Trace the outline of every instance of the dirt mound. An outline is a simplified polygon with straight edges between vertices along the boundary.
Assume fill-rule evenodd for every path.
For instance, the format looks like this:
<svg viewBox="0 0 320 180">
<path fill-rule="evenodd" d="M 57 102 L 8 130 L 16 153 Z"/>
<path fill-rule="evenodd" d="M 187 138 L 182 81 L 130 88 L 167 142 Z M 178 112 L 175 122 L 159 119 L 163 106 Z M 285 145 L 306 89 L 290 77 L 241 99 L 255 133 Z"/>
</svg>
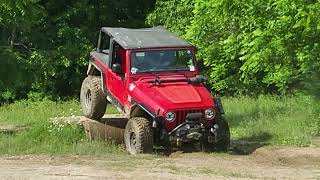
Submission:
<svg viewBox="0 0 320 180">
<path fill-rule="evenodd" d="M 284 148 L 274 148 L 271 147 L 267 148 L 259 148 L 252 154 L 258 158 L 268 159 L 270 161 L 277 162 L 284 165 L 295 166 L 304 166 L 309 165 L 320 166 L 320 149 L 318 148 L 312 148 L 308 147 L 300 148 L 292 148 L 288 147 Z"/>
</svg>

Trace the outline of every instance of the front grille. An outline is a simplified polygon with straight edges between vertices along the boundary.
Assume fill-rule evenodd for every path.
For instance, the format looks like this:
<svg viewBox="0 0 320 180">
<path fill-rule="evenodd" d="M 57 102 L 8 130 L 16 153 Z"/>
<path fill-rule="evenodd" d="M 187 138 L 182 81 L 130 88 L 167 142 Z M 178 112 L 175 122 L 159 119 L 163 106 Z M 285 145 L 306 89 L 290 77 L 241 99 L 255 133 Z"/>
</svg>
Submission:
<svg viewBox="0 0 320 180">
<path fill-rule="evenodd" d="M 204 113 L 203 111 L 205 110 L 197 109 L 190 109 L 188 110 L 179 110 L 175 111 L 176 115 L 176 119 L 177 125 L 181 124 L 181 123 L 185 122 L 187 114 L 190 113 L 200 113 L 198 112 Z M 201 119 L 200 118 L 195 121 L 199 121 L 200 123 Z"/>
</svg>

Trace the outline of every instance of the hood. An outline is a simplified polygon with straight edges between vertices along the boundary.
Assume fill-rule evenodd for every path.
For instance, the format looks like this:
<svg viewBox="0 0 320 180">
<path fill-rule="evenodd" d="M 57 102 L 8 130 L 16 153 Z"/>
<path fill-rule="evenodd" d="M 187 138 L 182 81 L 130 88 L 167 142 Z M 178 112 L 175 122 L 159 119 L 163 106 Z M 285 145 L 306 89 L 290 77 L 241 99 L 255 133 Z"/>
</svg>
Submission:
<svg viewBox="0 0 320 180">
<path fill-rule="evenodd" d="M 173 85 L 159 86 L 153 87 L 153 89 L 155 93 L 160 93 L 158 94 L 172 103 L 176 104 L 185 103 L 200 103 L 202 99 L 201 98 L 198 91 L 191 85 L 186 84 L 183 84 L 179 85 Z"/>
<path fill-rule="evenodd" d="M 185 82 L 173 83 L 164 83 L 160 85 L 156 86 L 151 83 L 143 82 L 135 82 L 131 91 L 131 96 L 139 102 L 145 105 L 155 112 L 159 110 L 164 111 L 189 108 L 190 109 L 194 109 L 212 107 L 214 104 L 211 95 L 207 89 L 202 85 L 197 85 L 189 84 Z"/>
</svg>

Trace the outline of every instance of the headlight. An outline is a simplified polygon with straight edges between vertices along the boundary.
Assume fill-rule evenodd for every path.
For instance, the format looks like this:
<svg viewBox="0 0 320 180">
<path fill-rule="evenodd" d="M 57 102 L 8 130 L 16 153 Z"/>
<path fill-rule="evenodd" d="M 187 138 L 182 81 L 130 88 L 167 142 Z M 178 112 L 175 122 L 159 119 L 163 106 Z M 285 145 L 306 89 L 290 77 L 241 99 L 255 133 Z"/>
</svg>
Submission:
<svg viewBox="0 0 320 180">
<path fill-rule="evenodd" d="M 205 110 L 205 115 L 206 119 L 211 120 L 215 117 L 215 111 L 212 109 L 209 109 Z"/>
<path fill-rule="evenodd" d="M 175 120 L 176 116 L 174 112 L 167 112 L 165 115 L 165 119 L 168 121 L 172 121 Z"/>
</svg>

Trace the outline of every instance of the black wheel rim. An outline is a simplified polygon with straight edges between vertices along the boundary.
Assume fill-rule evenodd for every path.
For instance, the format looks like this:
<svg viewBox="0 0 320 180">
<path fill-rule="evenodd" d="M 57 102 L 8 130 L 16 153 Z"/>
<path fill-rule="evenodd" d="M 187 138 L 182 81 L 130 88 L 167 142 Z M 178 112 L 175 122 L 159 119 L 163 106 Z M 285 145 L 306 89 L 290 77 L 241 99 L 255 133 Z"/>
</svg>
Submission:
<svg viewBox="0 0 320 180">
<path fill-rule="evenodd" d="M 134 154 L 136 151 L 136 145 L 137 145 L 135 133 L 133 132 L 131 132 L 130 135 L 130 149 Z"/>
<path fill-rule="evenodd" d="M 87 109 L 90 109 L 91 107 L 92 98 L 91 91 L 88 89 L 85 96 L 85 105 Z"/>
</svg>

